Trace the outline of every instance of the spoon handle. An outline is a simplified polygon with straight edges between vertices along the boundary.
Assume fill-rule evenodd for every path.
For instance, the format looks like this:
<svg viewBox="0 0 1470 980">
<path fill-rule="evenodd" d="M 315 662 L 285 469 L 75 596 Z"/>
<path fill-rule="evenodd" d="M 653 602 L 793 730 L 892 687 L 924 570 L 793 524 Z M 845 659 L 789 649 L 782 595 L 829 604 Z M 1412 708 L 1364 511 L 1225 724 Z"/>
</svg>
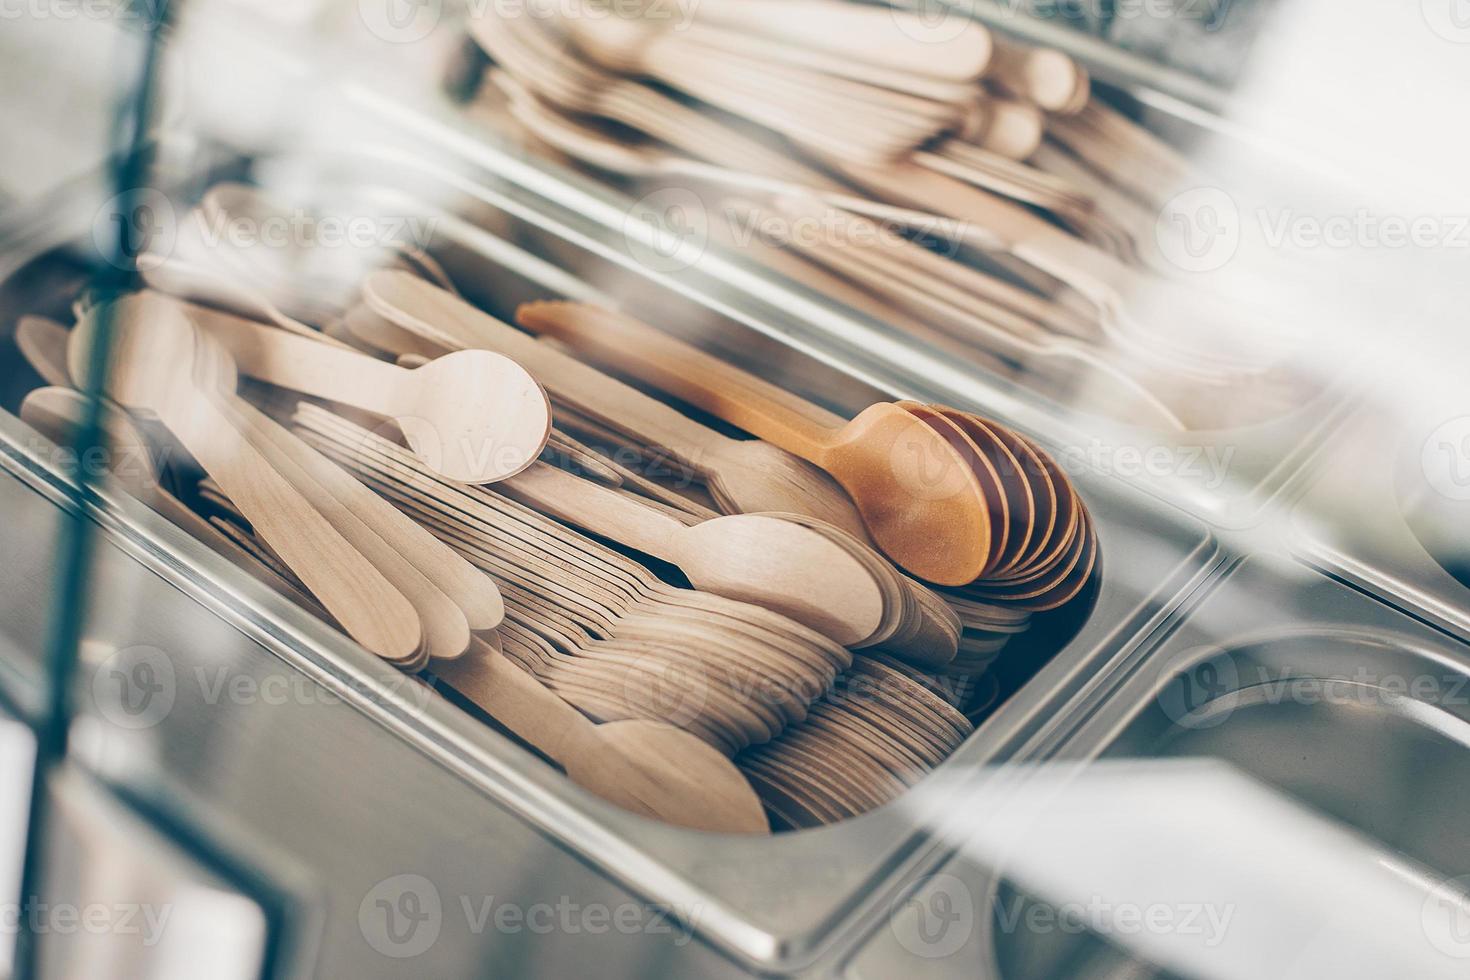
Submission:
<svg viewBox="0 0 1470 980">
<path fill-rule="evenodd" d="M 724 26 L 697 25 L 685 32 L 686 37 L 701 44 L 765 60 L 770 63 L 783 64 L 821 72 L 827 75 L 860 81 L 896 92 L 922 97 L 934 101 L 961 104 L 973 100 L 976 91 L 973 83 L 955 81 L 919 73 L 861 62 L 851 57 L 811 46 L 730 29 Z"/>
<path fill-rule="evenodd" d="M 651 397 L 489 315 L 465 301 L 418 278 L 399 271 L 385 270 L 373 273 L 364 284 L 364 299 L 382 317 L 419 336 L 440 335 L 462 348 L 491 350 L 508 356 L 530 371 L 556 400 L 638 442 L 662 448 L 694 470 L 733 441 Z"/>
<path fill-rule="evenodd" d="M 385 416 L 401 415 L 398 395 L 414 383 L 412 372 L 354 351 L 338 349 L 216 310 L 185 305 L 185 312 L 195 323 L 227 348 L 242 373 L 271 384 Z"/>
<path fill-rule="evenodd" d="M 372 652 L 394 662 L 412 661 L 423 636 L 417 614 L 404 596 L 327 522 L 234 426 L 209 393 L 198 390 L 181 411 L 170 411 L 163 420 L 269 545 L 352 637 Z"/>
<path fill-rule="evenodd" d="M 675 518 L 622 493 L 603 487 L 554 467 L 538 463 L 498 486 L 500 492 L 529 506 L 588 531 L 676 565 L 679 561 L 676 537 L 686 526 Z"/>
<path fill-rule="evenodd" d="M 980 236 L 979 247 L 1005 250 L 1066 282 L 1099 307 L 1111 310 L 1119 305 L 1123 285 L 1132 278 L 1131 270 L 1111 256 L 1053 226 L 1010 201 L 946 175 L 915 164 L 900 163 L 882 169 L 844 164 L 843 169 L 862 185 L 952 217 L 960 223 L 956 226 L 968 237 Z"/>
<path fill-rule="evenodd" d="M 625 315 L 586 304 L 543 301 L 520 306 L 516 319 L 531 331 L 558 339 L 595 361 L 643 381 L 818 465 L 845 425 L 843 419 L 788 392 Z"/>
<path fill-rule="evenodd" d="M 147 446 L 136 441 L 137 434 L 119 409 L 103 408 L 103 424 L 111 443 L 109 470 L 127 492 L 204 545 L 220 553 L 230 561 L 278 591 L 282 591 L 325 620 L 329 618 L 317 602 L 262 563 L 163 487 L 151 460 L 129 460 L 128 455 L 136 451 L 147 452 Z M 33 390 L 19 406 L 22 420 L 59 446 L 73 445 L 85 406 L 83 394 L 70 388 L 49 387 Z"/>
<path fill-rule="evenodd" d="M 989 31 L 976 21 L 957 29 L 948 17 L 935 24 L 918 14 L 896 9 L 870 8 L 827 0 L 703 0 L 695 6 L 695 19 L 767 35 L 887 69 L 960 82 L 974 81 L 985 69 L 992 51 Z"/>
<path fill-rule="evenodd" d="M 425 657 L 452 658 L 465 653 L 470 637 L 468 620 L 458 606 L 406 557 L 389 537 L 399 521 L 413 523 L 350 475 L 248 403 L 238 399 L 227 409 L 238 430 L 247 433 L 256 449 L 291 482 L 328 521 L 359 552 L 411 603 L 420 621 L 425 638 Z"/>
<path fill-rule="evenodd" d="M 433 663 L 433 672 L 453 688 L 517 736 L 565 768 L 575 746 L 590 735 L 595 735 L 595 725 L 572 706 L 524 670 L 509 661 L 502 652 L 481 637 L 473 637 L 467 655 L 451 661 Z"/>
</svg>

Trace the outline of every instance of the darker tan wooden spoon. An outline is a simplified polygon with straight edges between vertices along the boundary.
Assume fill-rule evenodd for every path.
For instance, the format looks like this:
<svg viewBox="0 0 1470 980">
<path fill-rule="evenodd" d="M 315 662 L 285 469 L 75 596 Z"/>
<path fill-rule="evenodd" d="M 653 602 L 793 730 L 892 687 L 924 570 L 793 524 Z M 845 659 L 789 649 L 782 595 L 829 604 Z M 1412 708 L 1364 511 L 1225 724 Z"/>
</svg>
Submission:
<svg viewBox="0 0 1470 980">
<path fill-rule="evenodd" d="M 971 466 L 943 436 L 897 404 L 879 401 L 849 422 L 630 317 L 586 304 L 544 301 L 521 306 L 517 320 L 531 331 L 557 338 L 587 357 L 641 380 L 791 452 L 827 471 L 850 494 L 875 542 L 895 562 L 917 577 L 943 585 L 966 584 L 984 571 L 990 551 L 990 504 Z"/>
</svg>

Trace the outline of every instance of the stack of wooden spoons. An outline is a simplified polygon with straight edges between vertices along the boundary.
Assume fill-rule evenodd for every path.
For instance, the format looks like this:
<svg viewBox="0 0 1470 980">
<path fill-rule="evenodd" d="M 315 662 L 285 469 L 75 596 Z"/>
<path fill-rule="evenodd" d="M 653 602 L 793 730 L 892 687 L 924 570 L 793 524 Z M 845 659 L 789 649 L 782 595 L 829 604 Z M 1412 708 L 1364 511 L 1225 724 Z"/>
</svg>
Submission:
<svg viewBox="0 0 1470 980">
<path fill-rule="evenodd" d="M 609 801 L 674 823 L 713 830 L 762 831 L 767 811 L 780 826 L 807 827 L 881 806 L 942 761 L 971 731 L 964 713 L 985 710 L 998 688 L 977 678 L 1033 615 L 1066 603 L 1094 569 L 1096 545 L 1085 509 L 1059 469 L 1034 444 L 991 421 L 918 403 L 877 404 L 850 424 L 627 317 L 579 304 L 533 303 L 520 313 L 526 331 L 494 319 L 427 278 L 433 264 L 374 272 L 317 309 L 287 292 L 264 254 L 248 260 L 195 256 L 188 275 L 174 259 L 153 262 L 149 280 L 178 291 L 77 297 L 77 327 L 26 317 L 17 340 L 46 383 L 23 404 L 22 417 L 50 438 L 64 440 L 85 406 L 71 384 L 104 322 L 117 337 L 105 427 L 132 466 L 113 465 L 122 486 L 204 542 L 401 670 L 427 673 Z M 724 436 L 608 369 L 701 407 L 771 441 Z M 663 452 L 688 470 L 689 484 L 637 469 L 637 460 Z M 214 206 L 249 207 L 259 199 L 238 189 L 210 196 Z M 569 435 L 567 429 L 629 449 L 615 459 Z"/>
<path fill-rule="evenodd" d="M 72 375 L 84 380 L 91 346 L 103 317 L 110 319 L 116 340 L 112 367 L 106 379 L 107 393 L 122 406 L 157 418 L 215 481 L 292 574 L 343 628 L 369 650 L 405 669 L 418 669 L 431 657 L 456 657 L 467 649 L 471 629 L 495 628 L 504 614 L 498 591 L 455 555 L 236 395 L 235 367 L 227 351 L 180 312 L 171 299 L 146 292 L 127 296 L 85 315 L 68 341 Z"/>
<path fill-rule="evenodd" d="M 982 604 L 1030 612 L 1059 608 L 1082 591 L 1096 564 L 1097 546 L 1090 519 L 1063 470 L 1032 442 L 1000 425 L 957 410 L 908 402 L 874 404 L 849 422 L 626 315 L 585 304 L 548 302 L 523 305 L 516 319 L 529 330 L 556 339 L 599 365 L 617 370 L 747 430 L 824 468 L 848 492 L 878 547 L 903 569 L 934 584 L 960 589 L 959 596 L 974 603 L 972 620 L 982 622 Z M 1012 623 L 1003 614 L 992 618 L 1001 636 Z"/>
<path fill-rule="evenodd" d="M 587 438 L 608 440 L 640 459 L 655 451 L 681 465 L 708 487 L 718 509 L 728 514 L 786 511 L 785 518 L 840 522 L 847 533 L 869 537 L 857 509 L 838 483 L 820 469 L 767 441 L 730 439 L 601 370 L 590 350 L 570 344 L 586 361 L 528 335 L 422 280 L 387 270 L 370 276 L 362 290 L 363 304 L 348 321 L 383 350 L 402 354 L 414 348 L 438 353 L 475 346 L 498 351 L 531 368 L 550 393 L 560 426 L 581 425 Z M 917 664 L 957 676 L 980 673 L 1011 638 L 1026 630 L 1032 613 L 1062 606 L 1081 588 L 1091 568 L 1085 554 L 1068 566 L 1069 550 L 1054 547 L 1053 535 L 1069 546 L 1075 531 L 1089 539 L 1091 526 L 1072 516 L 1078 499 L 1060 468 L 1029 440 L 1003 426 L 951 409 L 922 409 L 931 427 L 938 426 L 962 446 L 967 466 L 979 468 L 987 499 L 987 539 L 983 560 L 1001 577 L 1048 585 L 1033 573 L 1062 565 L 1072 576 L 1030 596 L 991 600 L 950 591 L 942 597 L 963 624 L 957 657 L 946 660 L 949 642 L 936 642 L 934 631 L 924 630 L 910 643 L 892 639 L 879 643 Z M 688 498 L 667 494 L 659 499 L 687 511 Z M 955 623 L 936 610 L 933 620 L 952 632 Z M 933 592 L 917 590 L 919 602 L 933 607 Z M 653 342 L 641 335 L 625 346 L 635 350 Z M 533 309 L 526 324 L 534 330 L 541 323 Z M 958 428 L 974 447 L 959 441 Z M 578 525 L 605 534 L 589 522 Z"/>
<path fill-rule="evenodd" d="M 995 372 L 1025 380 L 1074 405 L 1159 430 L 1212 427 L 1277 413 L 1302 398 L 1311 387 L 1272 368 L 1301 349 L 1275 309 L 1246 309 L 1219 291 L 1188 284 L 1158 246 L 1161 206 L 1179 191 L 1207 185 L 1178 153 L 1091 95 L 1087 73 L 1067 54 L 1001 39 L 979 24 L 942 19 L 943 39 L 932 22 L 903 10 L 827 0 L 723 2 L 691 5 L 681 18 L 580 14 L 542 20 L 499 11 L 471 19 L 470 32 L 494 61 L 479 102 L 485 115 L 522 130 L 531 144 L 609 174 L 701 196 L 711 237 L 790 277 Z M 836 231 L 813 243 L 799 235 L 751 236 L 752 227 L 791 227 L 817 209 Z M 876 237 L 862 232 L 862 217 L 903 233 Z M 650 81 L 684 93 L 676 99 Z"/>
<path fill-rule="evenodd" d="M 736 761 L 760 796 L 776 829 L 799 829 L 837 822 L 892 802 L 951 755 L 974 729 L 970 721 L 952 704 L 929 687 L 929 679 L 909 665 L 881 654 L 855 656 L 853 666 L 826 697 L 810 706 L 806 720 L 790 728 L 778 739 L 740 754 Z"/>
<path fill-rule="evenodd" d="M 789 619 L 744 602 L 666 585 L 636 562 L 498 493 L 445 481 L 396 443 L 315 406 L 302 404 L 295 417 L 299 434 L 396 504 L 497 581 L 507 604 L 507 620 L 500 630 L 507 655 L 596 719 L 652 718 L 676 723 L 729 752 L 775 737 L 850 664 L 850 655 L 840 644 Z M 545 484 L 563 482 L 548 471 L 538 471 L 517 495 L 538 495 Z"/>
<path fill-rule="evenodd" d="M 167 490 L 151 441 L 121 409 L 104 407 L 103 421 L 111 446 L 111 468 L 121 485 L 199 539 L 405 671 L 431 665 L 472 703 L 562 766 L 577 783 L 620 806 L 679 825 L 722 832 L 760 833 L 769 829 L 759 801 L 728 759 L 678 727 L 650 719 L 595 726 L 518 667 L 503 667 L 502 642 L 494 627 L 508 628 L 502 595 L 490 579 L 420 526 L 233 393 L 233 369 L 226 351 L 184 318 L 176 301 L 145 292 L 89 309 L 74 333 L 41 318 L 27 319 L 25 353 L 46 379 L 60 384 L 32 391 L 22 405 L 22 418 L 54 442 L 68 444 L 85 411 L 84 396 L 71 387 L 72 367 L 82 367 L 102 317 L 111 318 L 118 348 L 107 391 L 138 411 L 157 416 L 187 449 L 188 463 L 203 467 L 216 514 L 206 521 Z M 837 671 L 826 665 L 808 683 L 815 697 Z M 818 643 L 819 653 L 844 665 L 846 653 L 831 643 Z M 623 680 L 628 700 L 638 699 L 632 671 Z M 184 354 L 184 372 L 169 368 Z M 796 684 L 767 684 L 788 693 Z"/>
</svg>

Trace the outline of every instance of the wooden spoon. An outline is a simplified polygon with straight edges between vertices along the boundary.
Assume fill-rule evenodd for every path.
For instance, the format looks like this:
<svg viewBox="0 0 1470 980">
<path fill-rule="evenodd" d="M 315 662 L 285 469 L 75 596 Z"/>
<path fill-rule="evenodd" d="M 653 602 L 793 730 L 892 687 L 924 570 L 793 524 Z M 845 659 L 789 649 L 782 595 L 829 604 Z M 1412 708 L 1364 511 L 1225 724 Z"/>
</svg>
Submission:
<svg viewBox="0 0 1470 980">
<path fill-rule="evenodd" d="M 823 0 L 702 0 L 692 6 L 696 19 L 777 38 L 883 68 L 958 82 L 974 81 L 985 69 L 992 54 L 991 32 L 976 20 L 965 24 L 957 31 L 947 18 L 936 24 L 916 13 Z"/>
<path fill-rule="evenodd" d="M 138 258 L 138 268 L 144 280 L 151 288 L 182 298 L 258 317 L 294 334 L 346 349 L 348 345 L 326 335 L 283 311 L 267 296 L 248 285 L 239 278 L 171 256 L 146 253 Z"/>
<path fill-rule="evenodd" d="M 826 470 L 849 492 L 876 543 L 891 559 L 918 577 L 939 584 L 963 584 L 975 580 L 985 568 L 990 548 L 989 505 L 972 470 L 944 437 L 892 402 L 872 405 L 850 423 L 631 318 L 583 304 L 537 303 L 520 307 L 517 318 L 531 330 L 551 336 L 802 457 Z"/>
<path fill-rule="evenodd" d="M 1077 111 L 1085 101 L 1088 82 L 1086 72 L 1068 55 L 1057 49 L 1025 46 L 1001 42 L 995 45 L 991 62 L 986 73 L 986 81 L 1008 93 L 1029 101 L 1050 112 Z"/>
<path fill-rule="evenodd" d="M 863 645 L 873 636 L 884 616 L 883 592 L 866 569 L 832 540 L 797 524 L 764 515 L 731 515 L 688 526 L 635 500 L 548 466 L 537 464 L 500 487 L 503 492 L 549 514 L 680 567 L 695 588 L 773 609 L 829 636 L 846 646 Z"/>
<path fill-rule="evenodd" d="M 634 388 L 416 278 L 398 272 L 382 271 L 370 275 L 364 285 L 364 300 L 381 315 L 418 335 L 450 335 L 456 347 L 494 350 L 513 358 L 533 373 L 559 401 L 648 446 L 660 447 L 704 477 L 721 508 L 738 512 L 795 512 L 810 515 L 866 540 L 863 521 L 846 493 L 828 475 L 788 452 L 761 440 L 733 440 Z"/>
<path fill-rule="evenodd" d="M 461 351 L 442 357 L 411 371 L 353 352 L 337 350 L 218 311 L 191 306 L 187 314 L 229 349 L 243 373 L 270 383 L 395 419 L 414 451 L 447 477 L 466 483 L 489 483 L 520 472 L 540 455 L 551 433 L 551 411 L 545 392 L 525 370 L 509 358 L 487 351 Z"/>
<path fill-rule="evenodd" d="M 287 581 L 290 571 L 274 569 L 255 554 L 244 551 L 242 542 L 223 536 L 219 528 L 207 521 L 164 488 L 150 442 L 129 415 L 117 408 L 103 407 L 102 424 L 108 438 L 109 470 L 127 492 L 198 540 L 274 588 L 281 590 L 321 618 L 331 620 L 311 596 L 297 593 L 296 586 Z M 59 446 L 72 445 L 86 412 L 87 396 L 71 387 L 40 387 L 28 393 L 19 408 L 22 420 Z"/>
<path fill-rule="evenodd" d="M 26 315 L 20 318 L 16 327 L 15 340 L 22 355 L 49 386 L 71 387 L 71 381 L 67 366 L 67 354 L 68 334 L 66 328 L 60 323 L 43 317 Z"/>
<path fill-rule="evenodd" d="M 698 738 L 671 725 L 652 721 L 622 721 L 596 725 L 484 641 L 476 640 L 469 655 L 449 663 L 434 665 L 435 674 L 519 737 L 560 765 L 577 785 L 625 809 L 676 825 L 710 832 L 763 834 L 769 831 L 759 799 L 732 762 Z"/>
<path fill-rule="evenodd" d="M 302 497 L 233 426 L 208 391 L 202 390 L 192 374 L 199 344 L 193 325 L 171 304 L 145 294 L 127 296 L 113 303 L 114 355 L 106 381 L 107 393 L 123 406 L 156 414 L 215 480 L 324 607 L 362 646 L 392 662 L 412 662 L 421 650 L 422 629 L 411 604 Z M 68 347 L 71 375 L 84 383 L 102 309 L 78 323 Z"/>
</svg>

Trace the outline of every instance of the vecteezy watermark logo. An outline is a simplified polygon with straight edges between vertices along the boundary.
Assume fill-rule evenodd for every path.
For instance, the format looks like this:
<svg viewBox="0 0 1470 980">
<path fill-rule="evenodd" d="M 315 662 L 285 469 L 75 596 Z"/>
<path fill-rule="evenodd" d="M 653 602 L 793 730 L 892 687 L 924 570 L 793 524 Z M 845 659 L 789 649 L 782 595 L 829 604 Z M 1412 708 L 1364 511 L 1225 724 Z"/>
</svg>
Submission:
<svg viewBox="0 0 1470 980">
<path fill-rule="evenodd" d="M 0 22 L 20 19 L 69 21 L 80 20 L 123 22 L 134 22 L 145 26 L 159 23 L 166 0 L 0 0 Z"/>
<path fill-rule="evenodd" d="M 409 958 L 418 956 L 430 949 L 439 937 L 443 922 L 443 910 L 439 892 L 430 880 L 418 874 L 401 874 L 378 882 L 359 903 L 358 922 L 362 935 L 377 952 L 392 958 Z"/>
<path fill-rule="evenodd" d="M 624 219 L 623 226 L 625 240 L 632 256 L 649 270 L 659 273 L 681 272 L 696 264 L 703 255 L 709 241 L 709 217 L 703 200 L 689 188 L 669 187 L 652 192 L 635 202 Z"/>
<path fill-rule="evenodd" d="M 1070 475 L 1101 473 L 1129 480 L 1152 479 L 1180 479 L 1198 483 L 1203 489 L 1214 490 L 1225 486 L 1238 448 L 1230 445 L 1160 445 L 1144 446 L 1133 444 L 1112 445 L 1095 438 L 1084 444 L 1067 445 L 1057 456 L 1058 463 Z"/>
<path fill-rule="evenodd" d="M 93 242 L 100 256 L 117 268 L 131 268 L 139 256 L 145 253 L 171 254 L 177 239 L 178 222 L 175 210 L 167 197 L 155 189 L 141 188 L 114 196 L 95 215 L 92 228 Z"/>
<path fill-rule="evenodd" d="M 1421 461 L 1426 480 L 1435 491 L 1450 499 L 1458 501 L 1470 501 L 1470 416 L 1462 416 L 1443 423 L 1428 437 L 1423 447 Z"/>
<path fill-rule="evenodd" d="M 69 936 L 81 933 L 97 936 L 137 936 L 144 948 L 151 948 L 160 942 L 174 908 L 172 904 L 128 903 L 107 904 L 97 902 L 78 905 L 64 902 L 48 903 L 29 898 L 23 905 L 13 902 L 0 903 L 0 936 L 15 937 L 24 923 L 26 930 L 37 935 L 51 934 Z"/>
<path fill-rule="evenodd" d="M 672 661 L 663 656 L 650 654 L 639 658 L 627 666 L 623 686 L 623 701 L 641 716 L 659 718 L 679 727 L 687 727 L 702 715 L 709 697 L 709 679 L 703 669 L 693 664 Z"/>
<path fill-rule="evenodd" d="M 491 895 L 458 894 L 444 901 L 433 883 L 419 874 L 400 874 L 377 883 L 360 902 L 358 917 L 360 931 L 369 944 L 381 954 L 397 959 L 413 958 L 430 950 L 447 927 L 476 937 L 490 931 L 504 935 L 528 933 L 539 936 L 559 935 L 668 935 L 676 948 L 689 944 L 702 914 L 702 907 L 631 902 L 610 905 L 602 903 L 580 903 L 565 895 L 528 905 L 502 901 Z"/>
<path fill-rule="evenodd" d="M 91 691 L 98 714 L 120 728 L 135 730 L 151 728 L 165 719 L 174 705 L 177 692 L 177 680 L 174 665 L 166 653 L 155 646 L 137 645 L 118 650 L 99 664 L 92 678 Z"/>
<path fill-rule="evenodd" d="M 414 675 L 395 672 L 385 683 L 370 679 L 356 679 L 339 688 L 326 687 L 306 675 L 290 670 L 273 671 L 261 674 L 236 670 L 228 666 L 210 668 L 200 665 L 184 677 L 197 685 L 198 699 L 205 705 L 255 706 L 260 705 L 271 707 L 290 705 L 306 707 L 332 707 L 357 701 L 375 704 L 392 703 L 418 715 L 426 711 L 434 696 L 433 688 Z"/>
<path fill-rule="evenodd" d="M 946 873 L 939 873 L 923 880 L 916 892 L 898 902 L 890 919 L 890 927 L 899 943 L 912 954 L 927 959 L 942 959 L 953 955 L 965 946 L 973 934 L 975 925 L 975 901 L 969 888 L 959 877 Z"/>
<path fill-rule="evenodd" d="M 1242 235 L 1241 213 L 1233 198 L 1221 189 L 1212 187 L 1200 187 L 1181 192 L 1164 204 L 1156 221 L 1155 234 L 1158 245 L 1165 258 L 1180 269 L 1198 273 L 1218 270 L 1231 261 L 1239 247 Z"/>
<path fill-rule="evenodd" d="M 1436 949 L 1447 956 L 1457 959 L 1470 960 L 1470 875 L 1443 880 L 1431 890 L 1421 909 L 1421 922 L 1426 936 Z"/>
<path fill-rule="evenodd" d="M 405 44 L 418 42 L 429 36 L 439 24 L 443 15 L 443 0 L 358 0 L 359 17 L 369 32 L 380 39 L 394 44 Z"/>
<path fill-rule="evenodd" d="M 937 44 L 946 43 L 959 37 L 966 31 L 975 29 L 976 16 L 974 0 L 911 0 L 911 2 L 893 4 L 891 8 L 896 25 L 903 36 L 922 43 Z"/>
<path fill-rule="evenodd" d="M 1157 698 L 1164 713 L 1180 727 L 1192 729 L 1213 728 L 1228 719 L 1237 705 L 1233 692 L 1250 690 L 1250 704 L 1275 707 L 1285 705 L 1305 707 L 1330 706 L 1355 710 L 1395 709 L 1408 701 L 1445 708 L 1470 706 L 1470 678 L 1452 670 L 1440 675 L 1425 673 L 1411 675 L 1375 672 L 1361 665 L 1339 676 L 1323 676 L 1310 670 L 1269 668 L 1259 663 L 1244 668 L 1228 655 L 1219 654 L 1172 678 Z"/>
<path fill-rule="evenodd" d="M 286 251 L 308 249 L 430 248 L 436 236 L 438 219 L 416 215 L 312 213 L 299 208 L 266 215 L 234 214 L 217 209 L 199 208 L 190 213 L 191 229 L 200 244 L 211 249 L 223 248 L 245 249 L 257 247 Z"/>
<path fill-rule="evenodd" d="M 1219 655 L 1199 663 L 1174 677 L 1158 695 L 1159 706 L 1166 716 L 1178 726 L 1188 729 L 1205 729 L 1215 727 L 1230 718 L 1232 708 L 1204 710 L 1240 687 L 1239 673 L 1233 659 L 1228 655 Z"/>
<path fill-rule="evenodd" d="M 1420 0 L 1421 11 L 1425 21 L 1433 32 L 1443 39 L 1458 44 L 1470 44 L 1470 0 Z"/>
<path fill-rule="evenodd" d="M 1008 935 L 1024 932 L 1036 935 L 1078 935 L 1090 932 L 1105 936 L 1174 935 L 1199 937 L 1206 948 L 1215 948 L 1225 941 L 1236 906 L 1194 902 L 1141 904 L 1114 901 L 1095 895 L 1085 901 L 1067 902 L 1055 905 L 1028 900 L 1016 892 L 1003 899 L 997 894 L 993 911 L 997 930 Z"/>
</svg>

